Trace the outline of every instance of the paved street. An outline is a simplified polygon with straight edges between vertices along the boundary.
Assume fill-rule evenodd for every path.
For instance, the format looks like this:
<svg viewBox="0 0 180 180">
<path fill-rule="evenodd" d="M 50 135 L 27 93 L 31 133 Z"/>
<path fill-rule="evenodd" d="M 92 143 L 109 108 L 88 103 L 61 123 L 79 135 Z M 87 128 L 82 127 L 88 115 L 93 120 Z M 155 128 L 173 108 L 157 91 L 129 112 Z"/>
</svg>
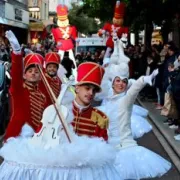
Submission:
<svg viewBox="0 0 180 180">
<path fill-rule="evenodd" d="M 151 132 L 146 134 L 142 137 L 143 138 L 138 139 L 138 144 L 147 148 L 160 155 L 166 159 L 171 162 L 171 161 L 168 155 L 165 151 L 163 147 L 162 147 L 160 143 L 157 139 L 153 132 Z M 175 168 L 174 164 L 172 164 L 172 168 L 171 169 L 168 173 L 163 176 L 159 178 L 153 178 L 153 180 L 180 180 L 180 175 L 176 168 Z"/>
<path fill-rule="evenodd" d="M 163 176 L 159 178 L 151 178 L 154 180 L 180 180 L 180 174 L 176 167 L 179 167 L 180 162 L 179 155 L 179 151 L 178 151 L 180 143 L 173 138 L 174 134 L 172 129 L 168 128 L 168 126 L 163 124 L 163 120 L 167 118 L 160 115 L 160 111 L 155 109 L 155 107 L 151 101 L 141 101 L 139 97 L 137 103 L 146 108 L 149 110 L 149 121 L 153 126 L 153 131 L 149 133 L 144 135 L 142 138 L 138 139 L 138 144 L 143 146 L 155 152 L 171 162 L 172 163 L 172 167 L 169 172 L 168 172 Z M 157 134 L 160 134 L 161 138 L 159 138 L 160 140 L 165 139 L 165 142 L 160 143 L 158 139 L 156 138 L 160 136 Z M 174 160 L 175 163 L 176 161 L 177 166 L 175 166 L 171 160 L 172 157 Z M 171 158 L 169 156 L 167 152 L 171 154 Z M 163 143 L 164 147 L 160 144 Z M 170 148 L 170 152 L 169 151 Z"/>
</svg>

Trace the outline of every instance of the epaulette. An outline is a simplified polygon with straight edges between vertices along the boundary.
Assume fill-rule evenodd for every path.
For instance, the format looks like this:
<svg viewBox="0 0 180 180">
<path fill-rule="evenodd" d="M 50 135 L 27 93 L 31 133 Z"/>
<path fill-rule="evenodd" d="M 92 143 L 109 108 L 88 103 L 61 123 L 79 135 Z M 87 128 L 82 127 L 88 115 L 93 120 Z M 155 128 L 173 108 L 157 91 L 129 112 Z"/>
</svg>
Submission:
<svg viewBox="0 0 180 180">
<path fill-rule="evenodd" d="M 93 110 L 91 114 L 91 120 L 96 123 L 97 123 L 99 127 L 103 129 L 107 129 L 109 124 L 109 120 L 107 116 L 101 111 L 93 107 Z"/>
</svg>

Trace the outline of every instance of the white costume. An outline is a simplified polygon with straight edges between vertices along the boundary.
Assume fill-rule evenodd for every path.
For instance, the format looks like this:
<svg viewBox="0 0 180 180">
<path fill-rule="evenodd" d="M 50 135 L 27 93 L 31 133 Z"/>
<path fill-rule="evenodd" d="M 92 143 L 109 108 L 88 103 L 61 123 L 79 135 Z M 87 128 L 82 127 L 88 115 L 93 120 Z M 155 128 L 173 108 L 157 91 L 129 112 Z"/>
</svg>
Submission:
<svg viewBox="0 0 180 180">
<path fill-rule="evenodd" d="M 145 109 L 140 106 L 134 104 L 133 107 L 131 118 L 131 127 L 133 138 L 136 139 L 141 137 L 146 133 L 150 132 L 152 130 L 152 126 L 150 124 L 147 120 L 148 110 Z"/>
<path fill-rule="evenodd" d="M 101 110 L 106 113 L 109 118 L 110 116 L 109 133 L 109 143 L 113 145 L 118 150 L 116 158 L 115 164 L 120 172 L 121 176 L 125 179 L 137 179 L 153 177 L 160 176 L 167 172 L 171 168 L 171 164 L 160 156 L 145 148 L 137 145 L 136 141 L 133 138 L 131 130 L 131 114 L 134 102 L 140 90 L 144 87 L 145 83 L 143 81 L 143 77 L 139 78 L 130 88 L 127 93 L 123 92 L 123 93 L 117 95 L 113 95 L 110 97 L 108 97 L 105 105 L 98 107 Z"/>
<path fill-rule="evenodd" d="M 161 176 L 167 172 L 171 167 L 171 163 L 170 163 L 160 156 L 149 150 L 143 147 L 137 145 L 136 141 L 133 138 L 131 127 L 131 119 L 135 114 L 133 111 L 133 116 L 131 115 L 133 110 L 133 105 L 135 101 L 138 94 L 141 90 L 147 83 L 151 85 L 152 84 L 152 80 L 159 72 L 155 71 L 149 76 L 140 77 L 136 82 L 132 83 L 132 85 L 127 84 L 127 88 L 125 91 L 118 94 L 114 94 L 112 88 L 111 89 L 109 94 L 108 90 L 111 88 L 108 85 L 112 85 L 115 77 L 119 77 L 122 80 L 127 79 L 129 75 L 129 70 L 121 55 L 121 58 L 117 59 L 115 64 L 110 62 L 109 66 L 105 69 L 105 76 L 106 80 L 102 81 L 102 89 L 107 92 L 102 92 L 100 95 L 105 98 L 104 103 L 98 108 L 102 111 L 106 113 L 110 120 L 109 123 L 109 142 L 117 151 L 115 164 L 121 175 L 123 179 L 135 179 L 150 178 L 154 177 Z M 136 108 L 134 111 L 139 113 L 139 109 Z M 140 112 L 144 115 L 147 114 L 143 111 Z"/>
<path fill-rule="evenodd" d="M 148 114 L 148 110 L 145 109 L 140 106 L 134 104 L 133 107 L 131 117 L 131 129 L 134 140 L 135 139 L 142 137 L 144 134 L 150 132 L 152 129 L 152 127 L 149 122 L 148 122 L 146 118 Z M 110 96 L 111 97 L 113 95 L 113 91 L 109 84 L 109 88 L 107 89 L 106 87 L 103 89 L 108 91 L 109 89 L 109 93 L 107 94 L 104 92 L 99 96 L 99 95 L 95 98 L 98 100 L 103 99 L 101 106 L 104 106 L 107 102 Z M 107 86 L 107 82 L 106 84 L 105 86 Z M 104 96 L 105 94 L 107 95 L 105 96 Z M 103 85 L 102 87 L 104 87 Z M 103 93 L 103 96 L 102 95 Z"/>
<path fill-rule="evenodd" d="M 112 85 L 112 79 L 111 74 L 114 74 L 114 71 L 121 71 L 121 75 L 124 77 L 129 77 L 129 73 L 128 66 L 129 59 L 124 53 L 124 45 L 121 41 L 126 42 L 127 40 L 127 36 L 123 35 L 121 39 L 119 40 L 115 32 L 113 37 L 117 40 L 115 41 L 114 42 L 114 50 L 109 62 L 107 63 L 110 63 L 108 67 L 105 68 L 105 73 L 101 84 L 103 91 L 99 94 L 96 97 L 97 100 L 103 100 L 102 105 L 106 102 L 106 98 L 112 95 L 113 94 Z M 146 118 L 148 111 L 140 106 L 134 105 L 133 108 L 131 119 L 131 127 L 133 138 L 136 139 L 141 137 L 146 133 L 150 132 L 152 130 L 152 126 L 149 123 Z M 130 78 L 127 89 L 129 89 L 131 85 L 136 81 Z"/>
<path fill-rule="evenodd" d="M 113 162 L 115 152 L 111 147 L 101 140 L 97 138 L 77 137 L 71 144 L 67 143 L 60 144 L 54 148 L 46 149 L 36 146 L 32 145 L 29 138 L 24 139 L 16 138 L 10 139 L 3 147 L 0 152 L 0 155 L 4 157 L 4 161 L 0 167 L 0 179 L 7 180 L 76 180 L 98 180 L 96 179 L 104 180 L 121 180 L 121 178 L 116 170 L 112 164 Z"/>
</svg>

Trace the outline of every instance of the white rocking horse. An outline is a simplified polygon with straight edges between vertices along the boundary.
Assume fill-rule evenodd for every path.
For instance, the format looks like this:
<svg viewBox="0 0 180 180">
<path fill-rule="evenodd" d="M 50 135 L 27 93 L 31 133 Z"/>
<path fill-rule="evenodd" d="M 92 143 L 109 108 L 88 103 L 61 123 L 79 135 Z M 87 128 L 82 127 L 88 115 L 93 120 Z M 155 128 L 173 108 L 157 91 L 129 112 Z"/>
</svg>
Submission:
<svg viewBox="0 0 180 180">
<path fill-rule="evenodd" d="M 127 34 L 122 34 L 122 35 L 121 39 L 119 39 L 116 32 L 113 33 L 113 34 L 114 50 L 110 58 L 110 64 L 118 64 L 123 63 L 123 62 L 127 64 L 127 62 L 128 64 L 130 60 L 124 53 L 124 48 L 126 48 L 127 44 Z"/>
</svg>

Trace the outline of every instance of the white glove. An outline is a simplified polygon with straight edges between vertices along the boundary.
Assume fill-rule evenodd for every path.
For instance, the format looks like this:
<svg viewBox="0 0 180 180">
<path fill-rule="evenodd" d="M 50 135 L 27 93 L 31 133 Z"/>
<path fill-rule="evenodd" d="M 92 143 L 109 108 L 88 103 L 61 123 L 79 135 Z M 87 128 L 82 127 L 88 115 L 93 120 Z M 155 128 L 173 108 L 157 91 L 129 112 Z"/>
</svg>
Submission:
<svg viewBox="0 0 180 180">
<path fill-rule="evenodd" d="M 72 76 L 70 79 L 70 80 L 76 82 L 77 80 L 77 68 L 73 68 L 71 69 L 72 73 L 71 77 Z"/>
<path fill-rule="evenodd" d="M 29 54 L 32 53 L 34 52 L 30 50 L 31 49 L 25 48 L 24 51 L 27 56 Z"/>
<path fill-rule="evenodd" d="M 63 45 L 61 44 L 63 43 L 59 42 L 57 43 L 57 47 L 59 47 Z"/>
<path fill-rule="evenodd" d="M 157 75 L 159 73 L 158 69 L 157 69 L 153 71 L 151 75 L 147 76 L 144 76 L 144 82 L 150 85 L 151 87 L 152 85 L 152 81 Z"/>
<path fill-rule="evenodd" d="M 103 59 L 103 67 L 107 67 L 110 62 L 110 58 L 107 57 Z"/>
<path fill-rule="evenodd" d="M 156 70 L 154 70 L 150 76 L 152 77 L 153 80 L 157 75 L 158 75 L 159 71 L 157 68 Z"/>
<path fill-rule="evenodd" d="M 18 52 L 18 55 L 21 51 L 21 48 L 19 43 L 16 37 L 12 31 L 10 30 L 8 31 L 6 31 L 5 35 L 7 39 L 8 39 L 13 50 L 14 53 L 15 51 L 16 55 Z"/>
</svg>

